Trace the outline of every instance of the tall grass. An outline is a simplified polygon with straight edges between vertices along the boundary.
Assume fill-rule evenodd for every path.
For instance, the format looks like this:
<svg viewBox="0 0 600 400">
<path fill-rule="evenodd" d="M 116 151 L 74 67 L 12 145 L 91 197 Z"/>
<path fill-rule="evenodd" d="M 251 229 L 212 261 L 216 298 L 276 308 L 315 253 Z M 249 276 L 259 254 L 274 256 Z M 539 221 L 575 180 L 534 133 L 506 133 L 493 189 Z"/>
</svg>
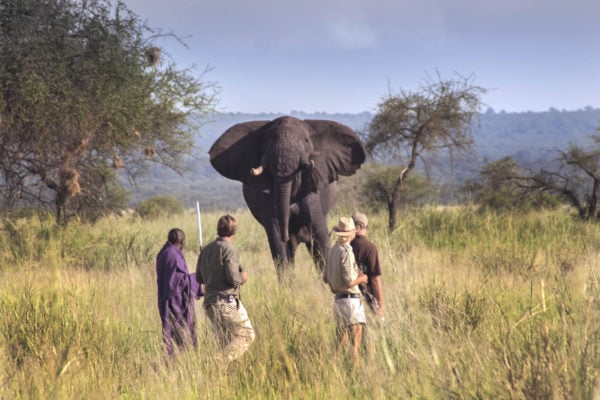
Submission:
<svg viewBox="0 0 600 400">
<path fill-rule="evenodd" d="M 387 317 L 383 326 L 371 321 L 360 367 L 353 370 L 348 355 L 336 355 L 331 307 L 334 300 L 302 248 L 288 286 L 278 284 L 263 230 L 247 211 L 237 212 L 241 230 L 234 243 L 251 278 L 241 291 L 258 337 L 243 359 L 228 365 L 214 364 L 216 346 L 201 307 L 197 302 L 199 350 L 181 352 L 172 361 L 164 358 L 156 300 L 154 258 L 171 227 L 181 227 L 187 234 L 186 258 L 193 271 L 199 247 L 194 212 L 150 222 L 131 218 L 107 218 L 94 225 L 73 224 L 64 230 L 55 228 L 49 219 L 2 220 L 0 237 L 0 398 L 118 398 L 131 399 L 182 398 L 225 399 L 338 398 L 511 398 L 520 399 L 549 398 L 595 399 L 600 369 L 600 290 L 598 250 L 600 227 L 575 221 L 562 211 L 514 215 L 478 214 L 466 208 L 424 209 L 405 214 L 394 232 L 387 231 L 386 215 L 370 215 L 370 238 L 380 246 Z M 213 239 L 218 213 L 203 215 L 204 244 Z M 332 227 L 339 215 L 331 215 Z"/>
</svg>

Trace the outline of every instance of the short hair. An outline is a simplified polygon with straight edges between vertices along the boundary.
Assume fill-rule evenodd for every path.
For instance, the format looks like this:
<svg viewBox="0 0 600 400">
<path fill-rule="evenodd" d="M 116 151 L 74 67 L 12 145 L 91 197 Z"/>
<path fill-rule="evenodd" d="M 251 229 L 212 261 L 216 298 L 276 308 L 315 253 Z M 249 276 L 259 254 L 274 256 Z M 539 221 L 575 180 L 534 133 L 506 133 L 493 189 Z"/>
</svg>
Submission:
<svg viewBox="0 0 600 400">
<path fill-rule="evenodd" d="M 217 224 L 217 235 L 220 237 L 229 237 L 234 235 L 237 231 L 237 220 L 231 215 L 227 214 L 220 217 Z"/>
<path fill-rule="evenodd" d="M 355 220 L 355 224 L 357 231 L 358 229 L 362 229 L 366 228 L 366 224 L 365 226 L 362 222 L 356 222 Z"/>
<path fill-rule="evenodd" d="M 174 228 L 169 231 L 168 236 L 168 242 L 172 244 L 183 244 L 183 243 L 185 239 L 185 235 L 183 231 L 178 228 Z"/>
</svg>

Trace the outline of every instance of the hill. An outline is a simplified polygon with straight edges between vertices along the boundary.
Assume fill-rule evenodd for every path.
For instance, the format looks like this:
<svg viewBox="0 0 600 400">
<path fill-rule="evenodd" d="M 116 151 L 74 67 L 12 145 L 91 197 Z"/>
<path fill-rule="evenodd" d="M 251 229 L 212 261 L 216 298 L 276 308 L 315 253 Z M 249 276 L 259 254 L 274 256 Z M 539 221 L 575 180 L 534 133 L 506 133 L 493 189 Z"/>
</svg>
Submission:
<svg viewBox="0 0 600 400">
<path fill-rule="evenodd" d="M 553 108 L 546 112 L 527 112 L 517 113 L 495 112 L 490 109 L 481 115 L 479 122 L 474 131 L 474 155 L 467 159 L 455 160 L 452 177 L 447 172 L 450 168 L 448 159 L 441 155 L 432 173 L 435 181 L 440 184 L 456 186 L 461 184 L 476 173 L 485 160 L 496 160 L 505 156 L 512 156 L 523 166 L 535 168 L 556 155 L 558 150 L 567 148 L 572 143 L 584 144 L 590 135 L 594 133 L 600 124 L 600 109 L 587 108 L 574 111 L 559 111 Z M 181 175 L 164 168 L 153 167 L 148 176 L 138 182 L 138 186 L 132 189 L 134 204 L 153 195 L 170 193 L 181 199 L 188 206 L 193 206 L 197 200 L 204 209 L 235 209 L 245 206 L 241 193 L 241 184 L 222 177 L 213 169 L 208 160 L 208 151 L 213 142 L 229 127 L 238 123 L 253 120 L 271 120 L 282 115 L 272 113 L 256 114 L 234 113 L 226 113 L 213 116 L 203 124 L 195 139 L 196 148 L 193 152 L 193 156 L 186 161 L 186 171 Z M 329 119 L 345 124 L 358 131 L 364 131 L 373 114 L 366 112 L 358 114 L 311 114 L 300 112 L 293 112 L 289 114 L 302 119 Z"/>
</svg>

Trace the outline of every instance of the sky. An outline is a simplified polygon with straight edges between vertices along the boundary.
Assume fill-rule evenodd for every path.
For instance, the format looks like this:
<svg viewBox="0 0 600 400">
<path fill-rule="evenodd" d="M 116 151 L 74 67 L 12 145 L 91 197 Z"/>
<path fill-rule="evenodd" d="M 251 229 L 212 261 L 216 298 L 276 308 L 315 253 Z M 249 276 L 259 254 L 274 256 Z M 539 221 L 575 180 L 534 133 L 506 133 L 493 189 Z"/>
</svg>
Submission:
<svg viewBox="0 0 600 400">
<path fill-rule="evenodd" d="M 149 26 L 179 36 L 186 46 L 173 38 L 156 43 L 179 68 L 193 68 L 194 74 L 205 81 L 215 82 L 220 88 L 218 108 L 225 112 L 260 113 L 264 112 L 289 113 L 293 111 L 337 113 L 375 112 L 383 98 L 403 92 L 416 92 L 428 81 L 461 76 L 488 90 L 482 97 L 484 104 L 498 112 L 548 111 L 551 107 L 570 111 L 590 106 L 600 109 L 600 0 L 168 0 L 124 0 L 125 4 Z"/>
</svg>

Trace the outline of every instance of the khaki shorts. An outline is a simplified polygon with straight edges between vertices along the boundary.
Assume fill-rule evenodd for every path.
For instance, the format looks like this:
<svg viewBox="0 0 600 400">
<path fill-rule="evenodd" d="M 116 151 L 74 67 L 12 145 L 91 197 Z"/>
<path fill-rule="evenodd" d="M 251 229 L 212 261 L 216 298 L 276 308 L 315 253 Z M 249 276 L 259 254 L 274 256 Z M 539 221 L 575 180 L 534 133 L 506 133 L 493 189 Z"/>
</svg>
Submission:
<svg viewBox="0 0 600 400">
<path fill-rule="evenodd" d="M 337 324 L 341 326 L 347 326 L 357 324 L 365 324 L 366 320 L 365 311 L 360 298 L 340 298 L 335 300 L 333 307 L 334 316 Z"/>
</svg>

